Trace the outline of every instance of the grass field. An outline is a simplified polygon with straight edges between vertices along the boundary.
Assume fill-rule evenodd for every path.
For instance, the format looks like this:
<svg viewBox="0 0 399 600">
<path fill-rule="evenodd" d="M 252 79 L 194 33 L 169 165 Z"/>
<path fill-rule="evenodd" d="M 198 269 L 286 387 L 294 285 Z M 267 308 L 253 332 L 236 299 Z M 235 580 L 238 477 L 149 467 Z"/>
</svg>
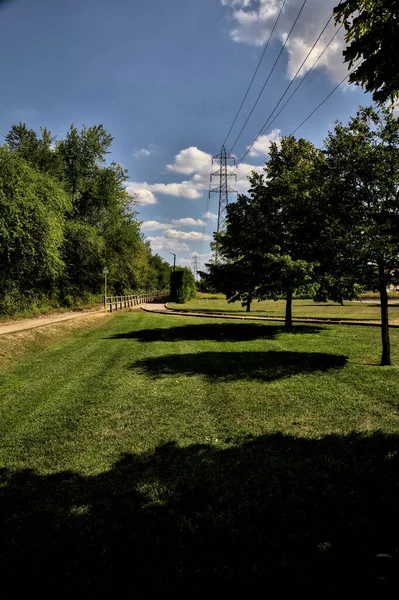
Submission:
<svg viewBox="0 0 399 600">
<path fill-rule="evenodd" d="M 380 320 L 380 310 L 378 302 L 353 302 L 345 301 L 344 306 L 333 302 L 321 303 L 316 303 L 311 300 L 293 300 L 293 317 L 307 317 L 333 319 L 374 320 Z M 183 305 L 181 304 L 168 303 L 168 307 L 186 312 L 199 311 L 206 313 L 226 313 L 247 315 L 246 310 L 240 302 L 228 303 L 222 294 L 203 294 L 199 293 L 197 298 L 191 300 Z M 285 300 L 267 300 L 262 302 L 254 301 L 251 306 L 251 315 L 256 316 L 285 317 Z M 399 323 L 399 304 L 390 306 L 389 311 L 389 318 L 392 323 Z"/>
<path fill-rule="evenodd" d="M 128 598 L 153 591 L 253 592 L 291 589 L 392 593 L 397 584 L 398 560 L 399 367 L 379 367 L 379 329 L 305 324 L 286 334 L 280 324 L 228 322 L 127 311 L 87 322 L 79 327 L 69 324 L 1 337 L 0 398 L 0 508 L 2 516 L 0 548 L 3 587 L 10 581 L 15 595 L 23 588 L 59 593 L 106 594 Z M 393 360 L 399 365 L 399 330 L 392 330 Z"/>
</svg>

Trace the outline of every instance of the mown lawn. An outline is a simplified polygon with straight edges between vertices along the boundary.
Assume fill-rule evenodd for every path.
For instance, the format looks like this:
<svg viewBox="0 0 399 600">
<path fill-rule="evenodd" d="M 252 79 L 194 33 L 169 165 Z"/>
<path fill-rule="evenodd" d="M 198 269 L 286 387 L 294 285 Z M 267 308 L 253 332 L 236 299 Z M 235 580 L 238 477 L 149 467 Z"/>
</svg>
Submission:
<svg viewBox="0 0 399 600">
<path fill-rule="evenodd" d="M 316 303 L 311 300 L 293 300 L 293 317 L 302 318 L 350 319 L 357 320 L 380 320 L 380 310 L 378 300 L 372 301 L 353 302 L 345 301 L 343 306 L 334 302 Z M 185 312 L 198 311 L 209 313 L 227 313 L 247 315 L 245 307 L 239 302 L 230 303 L 221 295 L 199 294 L 197 298 L 191 300 L 183 305 L 179 304 L 168 303 L 169 307 Z M 251 315 L 256 316 L 285 317 L 285 300 L 267 300 L 262 302 L 254 301 L 251 306 Z M 395 304 L 389 307 L 389 317 L 391 322 L 399 323 L 399 308 L 398 301 L 394 299 Z"/>
<path fill-rule="evenodd" d="M 154 591 L 212 592 L 217 593 L 258 591 L 296 589 L 331 591 L 346 590 L 391 593 L 397 584 L 398 558 L 399 367 L 377 367 L 380 353 L 378 328 L 297 325 L 292 333 L 285 333 L 280 324 L 228 322 L 125 311 L 74 332 L 59 328 L 60 334 L 31 333 L 36 339 L 2 335 L 3 365 L 0 369 L 0 507 L 2 518 L 0 545 L 3 585 L 10 581 L 16 594 L 22 588 L 91 595 L 106 594 L 129 597 Z M 391 331 L 394 363 L 399 365 L 399 330 Z M 20 351 L 7 362 L 7 346 Z"/>
</svg>

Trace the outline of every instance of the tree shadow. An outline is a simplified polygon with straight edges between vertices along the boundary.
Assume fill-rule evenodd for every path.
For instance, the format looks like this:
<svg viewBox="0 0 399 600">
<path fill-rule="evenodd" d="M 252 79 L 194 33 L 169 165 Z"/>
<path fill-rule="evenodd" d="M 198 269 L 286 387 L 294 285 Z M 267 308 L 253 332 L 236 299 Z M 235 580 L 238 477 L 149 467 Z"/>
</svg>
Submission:
<svg viewBox="0 0 399 600">
<path fill-rule="evenodd" d="M 342 368 L 347 364 L 346 356 L 323 353 L 293 352 L 287 351 L 258 352 L 210 352 L 188 353 L 180 355 L 173 354 L 164 356 L 145 358 L 134 363 L 129 367 L 140 374 L 144 373 L 154 378 L 171 375 L 202 375 L 211 380 L 219 380 L 232 381 L 242 379 L 257 379 L 263 381 L 271 381 L 292 376 L 299 373 L 308 373 Z"/>
<path fill-rule="evenodd" d="M 2 518 L 0 548 L 3 589 L 13 589 L 13 594 L 40 591 L 40 596 L 77 593 L 91 598 L 98 594 L 129 598 L 137 594 L 167 591 L 173 592 L 256 593 L 262 584 L 272 591 L 317 591 L 319 595 L 345 591 L 390 593 L 398 583 L 398 540 L 397 536 L 399 489 L 398 476 L 399 436 L 377 433 L 371 436 L 356 434 L 309 439 L 277 434 L 231 441 L 229 446 L 194 445 L 182 448 L 172 442 L 159 447 L 154 452 L 124 455 L 109 471 L 89 476 L 68 472 L 42 476 L 30 470 L 15 472 L 4 469 L 1 474 L 0 503 Z"/>
<path fill-rule="evenodd" d="M 107 339 L 133 339 L 142 342 L 151 342 L 162 341 L 166 342 L 183 341 L 209 340 L 222 342 L 243 341 L 252 341 L 258 339 L 275 339 L 279 334 L 287 333 L 283 326 L 275 326 L 266 324 L 246 323 L 226 323 L 194 324 L 162 328 L 137 330 L 113 335 Z M 296 326 L 288 333 L 293 334 L 310 334 L 317 333 L 324 329 L 323 327 L 303 326 Z"/>
</svg>

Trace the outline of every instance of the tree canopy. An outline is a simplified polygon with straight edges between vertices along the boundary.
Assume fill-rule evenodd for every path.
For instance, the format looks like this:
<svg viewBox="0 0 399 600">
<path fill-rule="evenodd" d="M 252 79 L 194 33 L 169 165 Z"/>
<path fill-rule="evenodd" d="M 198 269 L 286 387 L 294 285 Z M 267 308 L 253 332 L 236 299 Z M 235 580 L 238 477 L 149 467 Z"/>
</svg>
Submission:
<svg viewBox="0 0 399 600">
<path fill-rule="evenodd" d="M 344 52 L 345 62 L 349 63 L 350 69 L 361 60 L 349 77 L 350 82 L 363 86 L 366 91 L 372 92 L 374 101 L 382 104 L 389 100 L 393 101 L 399 98 L 399 74 L 398 70 L 399 54 L 398 38 L 399 34 L 399 13 L 397 0 L 344 0 L 334 8 L 334 12 L 336 23 L 342 23 L 346 30 L 346 42 L 347 46 Z"/>
</svg>

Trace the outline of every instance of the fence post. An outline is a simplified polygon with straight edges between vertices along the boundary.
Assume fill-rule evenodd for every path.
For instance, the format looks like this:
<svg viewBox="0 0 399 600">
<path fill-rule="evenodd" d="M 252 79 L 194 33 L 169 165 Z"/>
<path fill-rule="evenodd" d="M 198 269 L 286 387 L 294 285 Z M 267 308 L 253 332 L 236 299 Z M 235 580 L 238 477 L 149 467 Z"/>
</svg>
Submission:
<svg viewBox="0 0 399 600">
<path fill-rule="evenodd" d="M 112 295 L 110 298 L 110 312 L 112 312 Z"/>
</svg>

